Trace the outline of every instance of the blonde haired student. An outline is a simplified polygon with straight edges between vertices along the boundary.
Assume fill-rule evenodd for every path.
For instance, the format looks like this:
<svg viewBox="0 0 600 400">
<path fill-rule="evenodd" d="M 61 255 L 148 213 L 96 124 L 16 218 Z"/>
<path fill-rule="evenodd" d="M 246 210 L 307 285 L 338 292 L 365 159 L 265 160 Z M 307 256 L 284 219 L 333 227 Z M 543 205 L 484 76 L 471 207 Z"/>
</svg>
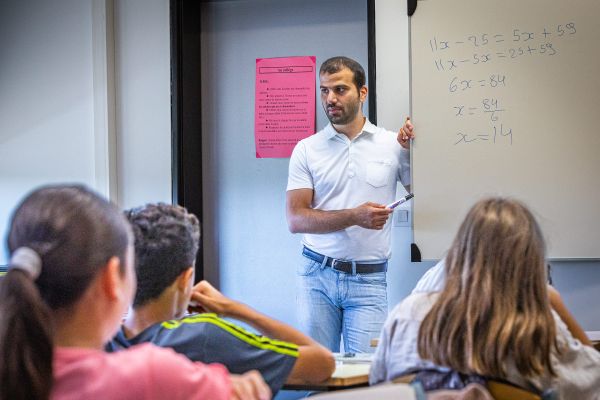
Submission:
<svg viewBox="0 0 600 400">
<path fill-rule="evenodd" d="M 445 260 L 445 283 L 441 291 L 432 293 L 420 292 L 412 294 L 395 307 L 384 326 L 371 370 L 370 382 L 375 383 L 417 372 L 446 374 L 452 371 L 471 376 L 504 380 L 527 389 L 541 393 L 550 389 L 558 393 L 560 399 L 600 399 L 600 353 L 576 339 L 550 303 L 556 300 L 556 293 L 548 293 L 545 245 L 541 231 L 531 212 L 521 202 L 503 198 L 491 198 L 479 201 L 471 209 L 462 223 Z"/>
<path fill-rule="evenodd" d="M 222 365 L 194 363 L 170 350 L 144 345 L 115 354 L 107 354 L 101 349 L 119 328 L 122 317 L 134 295 L 135 279 L 132 234 L 128 223 L 116 207 L 84 186 L 45 186 L 30 193 L 18 207 L 12 216 L 7 242 L 11 256 L 9 270 L 0 283 L 0 399 L 162 399 L 269 399 L 270 391 L 258 373 L 254 372 L 241 376 L 231 376 Z"/>
</svg>

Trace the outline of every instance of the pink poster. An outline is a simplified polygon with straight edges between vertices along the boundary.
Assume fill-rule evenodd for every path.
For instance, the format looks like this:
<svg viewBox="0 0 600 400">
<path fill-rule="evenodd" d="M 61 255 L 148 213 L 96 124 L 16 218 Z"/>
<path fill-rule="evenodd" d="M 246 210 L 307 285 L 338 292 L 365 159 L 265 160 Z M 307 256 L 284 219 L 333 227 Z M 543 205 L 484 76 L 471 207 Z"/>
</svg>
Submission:
<svg viewBox="0 0 600 400">
<path fill-rule="evenodd" d="M 255 108 L 255 145 L 257 158 L 285 158 L 290 156 L 294 147 L 298 141 L 310 135 L 315 133 L 315 117 L 316 77 L 315 72 L 316 56 L 299 56 L 292 57 L 256 59 Z"/>
</svg>

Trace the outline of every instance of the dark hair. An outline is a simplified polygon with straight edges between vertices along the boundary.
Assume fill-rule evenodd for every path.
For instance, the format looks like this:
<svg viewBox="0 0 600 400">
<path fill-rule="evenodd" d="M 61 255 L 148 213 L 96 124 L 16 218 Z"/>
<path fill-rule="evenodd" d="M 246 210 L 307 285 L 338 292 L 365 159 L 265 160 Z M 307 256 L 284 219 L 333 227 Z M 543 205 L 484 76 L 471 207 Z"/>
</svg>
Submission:
<svg viewBox="0 0 600 400">
<path fill-rule="evenodd" d="M 365 72 L 363 68 L 359 63 L 354 60 L 347 57 L 341 56 L 337 56 L 328 59 L 322 63 L 319 73 L 320 75 L 325 73 L 328 74 L 333 74 L 339 72 L 344 68 L 348 68 L 353 74 L 353 81 L 358 91 L 365 85 L 366 81 Z"/>
<path fill-rule="evenodd" d="M 200 233 L 199 219 L 182 207 L 160 203 L 152 204 L 126 211 L 125 214 L 133 227 L 136 259 L 137 289 L 133 306 L 139 307 L 154 299 L 158 298 L 166 288 L 170 286 L 183 271 L 194 265 L 199 245 Z"/>
<path fill-rule="evenodd" d="M 42 260 L 41 275 L 35 280 L 22 270 L 10 267 L 0 284 L 0 383 L 0 399 L 48 399 L 52 385 L 52 369 L 54 326 L 52 315 L 53 310 L 66 309 L 74 305 L 109 259 L 114 256 L 124 258 L 130 239 L 129 225 L 115 206 L 83 186 L 47 186 L 35 190 L 26 197 L 13 213 L 7 238 L 8 249 L 11 254 L 18 248 L 27 247 L 35 251 Z M 121 270 L 126 271 L 123 262 Z"/>
</svg>

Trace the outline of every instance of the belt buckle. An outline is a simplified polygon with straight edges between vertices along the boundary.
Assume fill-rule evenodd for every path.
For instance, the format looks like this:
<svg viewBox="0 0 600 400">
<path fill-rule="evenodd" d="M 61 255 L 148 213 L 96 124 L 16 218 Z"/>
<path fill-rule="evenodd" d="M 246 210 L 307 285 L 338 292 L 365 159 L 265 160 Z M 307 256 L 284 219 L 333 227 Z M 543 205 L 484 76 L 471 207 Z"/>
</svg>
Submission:
<svg viewBox="0 0 600 400">
<path fill-rule="evenodd" d="M 350 272 L 348 268 L 349 261 L 337 259 L 332 259 L 331 266 L 333 270 L 345 273 L 349 273 Z"/>
<path fill-rule="evenodd" d="M 336 267 L 336 263 L 342 262 L 338 259 L 332 258 L 331 264 L 331 268 L 334 270 L 339 270 Z"/>
</svg>

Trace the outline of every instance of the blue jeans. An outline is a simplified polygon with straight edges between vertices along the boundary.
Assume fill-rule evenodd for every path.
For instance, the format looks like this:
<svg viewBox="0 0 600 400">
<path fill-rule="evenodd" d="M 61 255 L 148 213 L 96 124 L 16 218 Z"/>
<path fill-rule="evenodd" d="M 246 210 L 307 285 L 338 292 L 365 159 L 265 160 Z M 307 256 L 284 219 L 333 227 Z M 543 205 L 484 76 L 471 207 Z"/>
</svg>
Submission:
<svg viewBox="0 0 600 400">
<path fill-rule="evenodd" d="M 338 271 L 302 256 L 304 263 L 298 270 L 298 287 L 297 300 L 300 324 L 301 330 L 320 343 L 334 352 L 340 352 L 340 339 L 343 335 L 344 352 L 371 353 L 374 349 L 370 344 L 371 340 L 378 338 L 384 322 L 387 316 L 387 293 L 386 272 L 380 272 L 364 274 L 350 274 Z"/>
</svg>

